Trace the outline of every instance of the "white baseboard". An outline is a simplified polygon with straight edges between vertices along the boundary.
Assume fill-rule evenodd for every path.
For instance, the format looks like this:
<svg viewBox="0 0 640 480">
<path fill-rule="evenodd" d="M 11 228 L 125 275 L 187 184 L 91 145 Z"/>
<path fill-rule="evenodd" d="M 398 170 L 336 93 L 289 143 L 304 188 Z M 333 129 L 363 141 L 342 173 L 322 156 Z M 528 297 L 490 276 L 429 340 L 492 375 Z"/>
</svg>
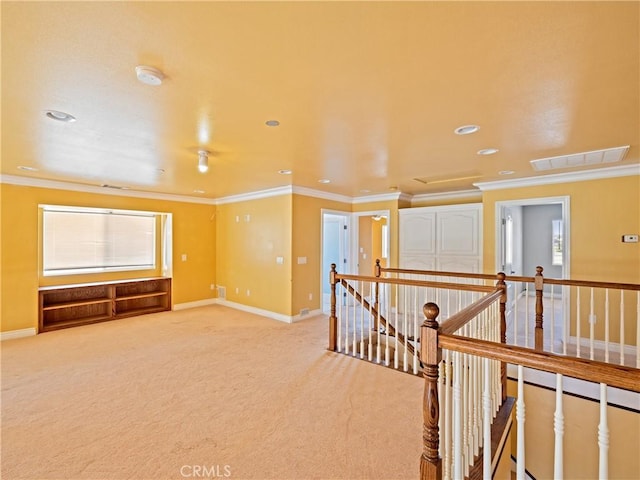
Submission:
<svg viewBox="0 0 640 480">
<path fill-rule="evenodd" d="M 210 299 L 200 300 L 191 302 L 187 302 L 178 304 L 174 304 L 173 309 L 175 311 L 193 308 L 211 305 L 218 303 L 218 298 L 212 298 Z"/>
<path fill-rule="evenodd" d="M 31 336 L 35 336 L 37 332 L 35 328 L 24 328 L 26 329 L 13 330 L 0 333 L 0 341 L 8 340 L 26 337 Z"/>
<path fill-rule="evenodd" d="M 295 317 L 290 316 L 266 310 L 255 307 L 249 306 L 234 302 L 222 299 L 217 299 L 217 304 L 229 307 L 238 310 L 262 316 L 276 320 L 286 323 L 293 323 Z"/>
<path fill-rule="evenodd" d="M 636 346 L 625 344 L 623 349 L 625 356 L 628 355 L 633 356 L 636 354 L 637 348 Z M 609 341 L 609 352 L 620 353 L 621 349 L 619 343 Z M 605 351 L 606 342 L 599 340 L 594 340 L 594 350 Z M 580 339 L 580 345 L 581 349 L 590 349 L 590 339 L 582 337 Z M 567 345 L 577 346 L 577 337 L 571 335 L 567 340 Z"/>
</svg>

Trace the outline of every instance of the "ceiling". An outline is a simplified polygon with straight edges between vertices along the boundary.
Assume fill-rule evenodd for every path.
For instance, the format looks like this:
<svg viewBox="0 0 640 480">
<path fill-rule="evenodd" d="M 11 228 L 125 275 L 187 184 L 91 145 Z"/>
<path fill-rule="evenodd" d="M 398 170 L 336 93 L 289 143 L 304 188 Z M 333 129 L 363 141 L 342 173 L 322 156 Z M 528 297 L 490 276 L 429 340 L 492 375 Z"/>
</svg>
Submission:
<svg viewBox="0 0 640 480">
<path fill-rule="evenodd" d="M 216 198 L 290 185 L 355 197 L 400 191 L 412 195 L 472 189 L 474 183 L 545 175 L 531 167 L 531 160 L 630 145 L 623 160 L 613 165 L 640 164 L 640 2 L 39 2 L 2 2 L 2 174 L 94 185 L 108 184 L 137 190 Z M 155 66 L 167 76 L 161 86 L 144 85 L 136 79 L 135 66 Z M 76 116 L 73 124 L 52 120 L 44 114 L 51 109 Z M 197 171 L 198 149 L 210 150 L 208 173 Z M 454 128 L 469 124 L 481 126 L 477 134 L 454 135 Z M 500 151 L 483 157 L 476 152 L 489 147 Z M 279 127 L 266 126 L 267 120 L 279 120 Z M 556 170 L 573 171 L 590 167 Z"/>
</svg>

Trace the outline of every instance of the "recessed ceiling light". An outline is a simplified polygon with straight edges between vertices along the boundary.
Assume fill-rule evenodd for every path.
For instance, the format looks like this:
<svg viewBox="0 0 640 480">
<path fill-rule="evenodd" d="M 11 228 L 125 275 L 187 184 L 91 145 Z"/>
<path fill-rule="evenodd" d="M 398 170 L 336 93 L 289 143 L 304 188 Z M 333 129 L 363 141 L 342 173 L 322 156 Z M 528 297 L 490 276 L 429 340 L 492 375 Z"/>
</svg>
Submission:
<svg viewBox="0 0 640 480">
<path fill-rule="evenodd" d="M 278 171 L 278 173 L 282 175 L 291 175 L 293 173 L 292 170 L 287 169 L 283 169 Z"/>
<path fill-rule="evenodd" d="M 390 186 L 389 189 L 393 191 L 397 191 L 398 189 L 398 187 L 396 186 Z"/>
<path fill-rule="evenodd" d="M 135 68 L 137 79 L 142 83 L 153 86 L 160 86 L 165 76 L 161 71 L 153 67 L 140 65 Z"/>
<path fill-rule="evenodd" d="M 454 133 L 458 135 L 466 135 L 474 133 L 478 131 L 480 127 L 476 125 L 465 125 L 459 127 L 454 130 Z"/>
<path fill-rule="evenodd" d="M 276 127 L 280 125 L 280 122 L 277 120 L 269 120 L 265 122 L 266 125 L 272 127 Z"/>
<path fill-rule="evenodd" d="M 161 175 L 165 173 L 165 170 L 161 168 L 159 168 L 155 171 L 157 171 L 157 173 L 161 174 Z"/>
<path fill-rule="evenodd" d="M 370 193 L 370 190 L 368 189 L 362 189 L 361 188 L 360 193 Z"/>
<path fill-rule="evenodd" d="M 515 171 L 509 170 L 503 170 L 498 172 L 500 176 L 501 175 L 510 175 L 515 173 Z"/>
<path fill-rule="evenodd" d="M 40 170 L 38 168 L 27 166 L 18 166 L 17 168 L 21 170 L 33 172 Z"/>
<path fill-rule="evenodd" d="M 329 179 L 319 179 L 318 182 L 322 184 L 327 184 L 331 182 Z"/>
<path fill-rule="evenodd" d="M 45 112 L 47 117 L 54 120 L 68 123 L 75 122 L 76 118 L 72 115 L 64 112 L 53 110 L 49 110 Z"/>
<path fill-rule="evenodd" d="M 485 148 L 487 149 L 482 149 L 477 152 L 478 155 L 492 155 L 498 152 L 499 150 L 495 148 Z"/>
<path fill-rule="evenodd" d="M 194 192 L 192 193 L 203 194 L 206 192 L 204 190 L 196 189 L 192 191 Z"/>
</svg>

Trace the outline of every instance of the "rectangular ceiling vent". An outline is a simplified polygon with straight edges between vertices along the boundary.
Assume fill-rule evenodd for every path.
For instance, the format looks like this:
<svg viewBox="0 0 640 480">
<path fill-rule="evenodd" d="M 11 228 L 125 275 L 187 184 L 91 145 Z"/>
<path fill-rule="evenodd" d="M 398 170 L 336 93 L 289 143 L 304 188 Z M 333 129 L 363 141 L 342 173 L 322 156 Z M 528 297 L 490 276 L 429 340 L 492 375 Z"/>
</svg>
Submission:
<svg viewBox="0 0 640 480">
<path fill-rule="evenodd" d="M 618 147 L 560 156 L 544 158 L 530 161 L 533 169 L 537 171 L 541 171 L 579 167 L 613 163 L 621 161 L 627 153 L 629 146 Z"/>
</svg>

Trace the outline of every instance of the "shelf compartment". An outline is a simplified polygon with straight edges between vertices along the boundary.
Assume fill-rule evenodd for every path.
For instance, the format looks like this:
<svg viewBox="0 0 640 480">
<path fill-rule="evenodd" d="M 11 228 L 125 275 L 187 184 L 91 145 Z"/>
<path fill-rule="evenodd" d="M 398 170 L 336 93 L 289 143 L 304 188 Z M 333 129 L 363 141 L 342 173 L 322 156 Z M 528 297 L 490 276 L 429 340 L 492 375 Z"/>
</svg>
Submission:
<svg viewBox="0 0 640 480">
<path fill-rule="evenodd" d="M 168 292 L 164 291 L 156 291 L 152 292 L 127 295 L 123 296 L 119 296 L 115 298 L 115 301 L 118 302 L 135 299 L 146 298 L 160 296 L 166 296 Z"/>
<path fill-rule="evenodd" d="M 94 315 L 92 316 L 86 316 L 81 318 L 64 320 L 46 323 L 42 331 L 50 331 L 72 327 L 95 323 L 103 322 L 112 320 L 112 315 Z"/>
<path fill-rule="evenodd" d="M 46 311 L 58 309 L 74 307 L 78 306 L 91 305 L 105 303 L 111 303 L 113 299 L 109 298 L 100 298 L 98 299 L 92 299 L 72 301 L 68 301 L 56 303 L 51 304 L 43 306 L 43 310 Z"/>
</svg>

